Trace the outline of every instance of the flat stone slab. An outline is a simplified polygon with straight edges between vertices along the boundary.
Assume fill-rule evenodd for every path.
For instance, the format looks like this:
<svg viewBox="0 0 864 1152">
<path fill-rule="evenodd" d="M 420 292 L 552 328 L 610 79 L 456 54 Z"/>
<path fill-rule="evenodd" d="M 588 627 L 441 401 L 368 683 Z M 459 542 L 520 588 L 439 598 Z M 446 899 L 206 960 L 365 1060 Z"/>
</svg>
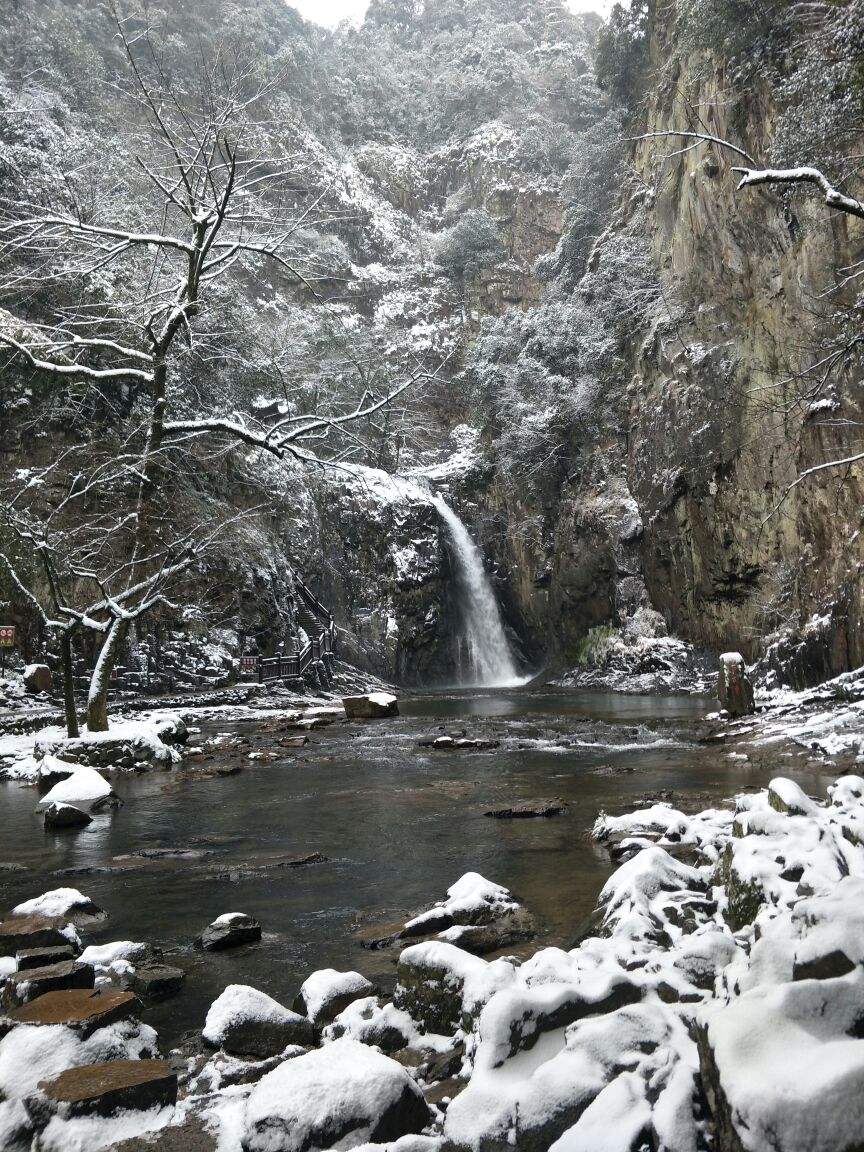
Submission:
<svg viewBox="0 0 864 1152">
<path fill-rule="evenodd" d="M 34 915 L 10 917 L 0 922 L 0 956 L 13 956 L 19 951 L 34 948 L 69 944 L 68 938 L 62 934 L 61 929 L 68 926 L 68 922 L 60 918 L 34 914 Z"/>
<path fill-rule="evenodd" d="M 486 810 L 483 815 L 496 819 L 547 818 L 561 814 L 566 811 L 566 805 L 562 800 L 555 798 L 553 799 L 518 802 L 504 807 Z"/>
<path fill-rule="evenodd" d="M 156 1131 L 125 1139 L 108 1147 L 105 1152 L 217 1152 L 218 1143 L 217 1136 L 207 1128 L 201 1120 L 194 1116 L 188 1118 L 181 1124 L 160 1129 Z"/>
<path fill-rule="evenodd" d="M 66 961 L 75 960 L 75 951 L 70 943 L 51 947 L 44 947 L 17 951 L 15 958 L 19 972 L 32 969 L 36 969 Z"/>
<path fill-rule="evenodd" d="M 73 1114 L 92 1113 L 107 1115 L 120 1109 L 144 1110 L 159 1106 L 174 1105 L 177 1097 L 177 1075 L 165 1060 L 116 1060 L 69 1069 L 53 1080 L 40 1082 L 39 1087 L 49 1102 Z"/>
<path fill-rule="evenodd" d="M 142 1006 L 140 1001 L 132 992 L 111 987 L 103 987 L 96 989 L 70 989 L 47 992 L 26 1004 L 7 1013 L 5 1019 L 12 1024 L 51 1025 L 64 1024 L 82 1032 L 86 1037 L 98 1028 L 131 1017 L 137 1016 Z"/>
<path fill-rule="evenodd" d="M 48 992 L 72 989 L 93 989 L 95 976 L 93 966 L 72 959 L 37 968 L 29 969 L 14 974 L 9 978 L 13 986 L 16 998 L 21 1001 L 30 1001 Z"/>
</svg>

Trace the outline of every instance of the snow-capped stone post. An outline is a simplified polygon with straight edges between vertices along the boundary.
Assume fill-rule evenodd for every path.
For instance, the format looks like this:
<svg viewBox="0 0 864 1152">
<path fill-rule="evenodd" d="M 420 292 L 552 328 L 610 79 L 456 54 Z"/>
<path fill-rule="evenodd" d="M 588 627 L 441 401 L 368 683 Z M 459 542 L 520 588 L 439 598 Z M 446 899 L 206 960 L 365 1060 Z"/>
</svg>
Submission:
<svg viewBox="0 0 864 1152">
<path fill-rule="evenodd" d="M 721 655 L 717 691 L 717 697 L 722 708 L 734 717 L 752 714 L 755 710 L 753 689 L 746 668 L 745 662 L 742 655 L 736 652 L 729 652 Z"/>
</svg>

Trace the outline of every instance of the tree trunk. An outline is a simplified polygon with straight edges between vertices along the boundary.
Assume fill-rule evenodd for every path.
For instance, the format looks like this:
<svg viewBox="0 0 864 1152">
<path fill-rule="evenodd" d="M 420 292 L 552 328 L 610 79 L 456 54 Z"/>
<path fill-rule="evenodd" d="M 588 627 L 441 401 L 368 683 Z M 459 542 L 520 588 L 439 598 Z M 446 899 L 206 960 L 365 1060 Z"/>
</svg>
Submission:
<svg viewBox="0 0 864 1152">
<path fill-rule="evenodd" d="M 111 624 L 98 656 L 91 678 L 88 696 L 87 715 L 87 727 L 90 732 L 108 731 L 108 694 L 111 676 L 119 648 L 126 631 L 127 623 L 119 619 L 114 619 Z"/>
<path fill-rule="evenodd" d="M 79 736 L 79 727 L 75 700 L 71 634 L 68 630 L 64 630 L 61 636 L 61 673 L 63 685 L 63 692 L 65 719 L 68 737 L 75 738 Z"/>
</svg>

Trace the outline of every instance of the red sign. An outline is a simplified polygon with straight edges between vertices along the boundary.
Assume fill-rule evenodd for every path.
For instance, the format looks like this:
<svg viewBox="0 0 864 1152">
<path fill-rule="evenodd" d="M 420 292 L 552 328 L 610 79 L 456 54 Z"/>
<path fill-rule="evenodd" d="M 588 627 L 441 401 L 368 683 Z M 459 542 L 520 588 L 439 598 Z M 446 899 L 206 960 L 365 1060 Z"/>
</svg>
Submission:
<svg viewBox="0 0 864 1152">
<path fill-rule="evenodd" d="M 15 626 L 7 625 L 0 625 L 0 647 L 15 647 Z"/>
<path fill-rule="evenodd" d="M 257 662 L 258 658 L 255 656 L 242 656 L 240 661 L 241 667 L 241 673 L 255 673 L 257 670 Z"/>
</svg>

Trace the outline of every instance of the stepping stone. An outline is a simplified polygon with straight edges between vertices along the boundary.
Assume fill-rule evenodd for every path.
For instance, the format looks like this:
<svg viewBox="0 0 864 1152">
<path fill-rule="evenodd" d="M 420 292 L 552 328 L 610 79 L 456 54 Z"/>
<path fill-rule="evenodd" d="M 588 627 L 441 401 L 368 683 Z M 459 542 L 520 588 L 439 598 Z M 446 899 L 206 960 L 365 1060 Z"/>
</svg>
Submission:
<svg viewBox="0 0 864 1152">
<path fill-rule="evenodd" d="M 446 735 L 435 737 L 425 737 L 417 741 L 417 747 L 438 750 L 464 750 L 481 751 L 497 749 L 500 745 L 500 741 L 495 739 L 460 737 L 454 737 Z"/>
<path fill-rule="evenodd" d="M 66 961 L 74 960 L 75 952 L 71 944 L 57 945 L 58 946 L 19 950 L 16 954 L 16 959 L 18 972 L 32 969 L 36 969 Z"/>
<path fill-rule="evenodd" d="M 10 917 L 0 922 L 0 956 L 14 956 L 18 951 L 50 946 L 69 944 L 69 939 L 62 933 L 61 929 L 68 926 L 68 922 L 58 917 L 50 917 L 39 914 Z"/>
<path fill-rule="evenodd" d="M 40 1082 L 39 1087 L 49 1104 L 73 1115 L 90 1114 L 108 1115 L 118 1110 L 144 1110 L 176 1104 L 177 1094 L 177 1076 L 168 1062 L 160 1060 L 115 1060 L 69 1069 L 53 1080 Z"/>
<path fill-rule="evenodd" d="M 310 743 L 308 735 L 298 735 L 300 736 L 286 737 L 276 742 L 282 747 L 290 748 L 303 747 Z"/>
<path fill-rule="evenodd" d="M 242 913 L 229 913 L 220 917 L 206 928 L 196 940 L 197 945 L 207 951 L 217 951 L 260 940 L 262 935 L 260 923 L 252 917 Z"/>
<path fill-rule="evenodd" d="M 94 970 L 92 966 L 75 960 L 65 960 L 57 963 L 16 973 L 9 978 L 14 990 L 15 998 L 20 1001 L 29 1001 L 48 992 L 72 989 L 92 989 L 94 985 Z"/>
<path fill-rule="evenodd" d="M 546 818 L 561 814 L 566 810 L 566 806 L 562 800 L 556 799 L 518 802 L 505 807 L 488 810 L 484 813 L 485 816 L 497 819 L 539 818 Z"/>
<path fill-rule="evenodd" d="M 48 992 L 22 1006 L 9 1011 L 0 1021 L 0 1033 L 4 1024 L 11 1026 L 18 1024 L 44 1025 L 63 1024 L 78 1030 L 85 1038 L 97 1029 L 123 1019 L 137 1016 L 142 1006 L 140 1000 L 130 991 L 109 987 L 101 987 L 97 989 L 71 989 Z"/>
<path fill-rule="evenodd" d="M 173 966 L 152 964 L 138 967 L 128 978 L 127 987 L 144 999 L 151 1001 L 166 999 L 180 992 L 186 973 L 181 969 Z"/>
</svg>

